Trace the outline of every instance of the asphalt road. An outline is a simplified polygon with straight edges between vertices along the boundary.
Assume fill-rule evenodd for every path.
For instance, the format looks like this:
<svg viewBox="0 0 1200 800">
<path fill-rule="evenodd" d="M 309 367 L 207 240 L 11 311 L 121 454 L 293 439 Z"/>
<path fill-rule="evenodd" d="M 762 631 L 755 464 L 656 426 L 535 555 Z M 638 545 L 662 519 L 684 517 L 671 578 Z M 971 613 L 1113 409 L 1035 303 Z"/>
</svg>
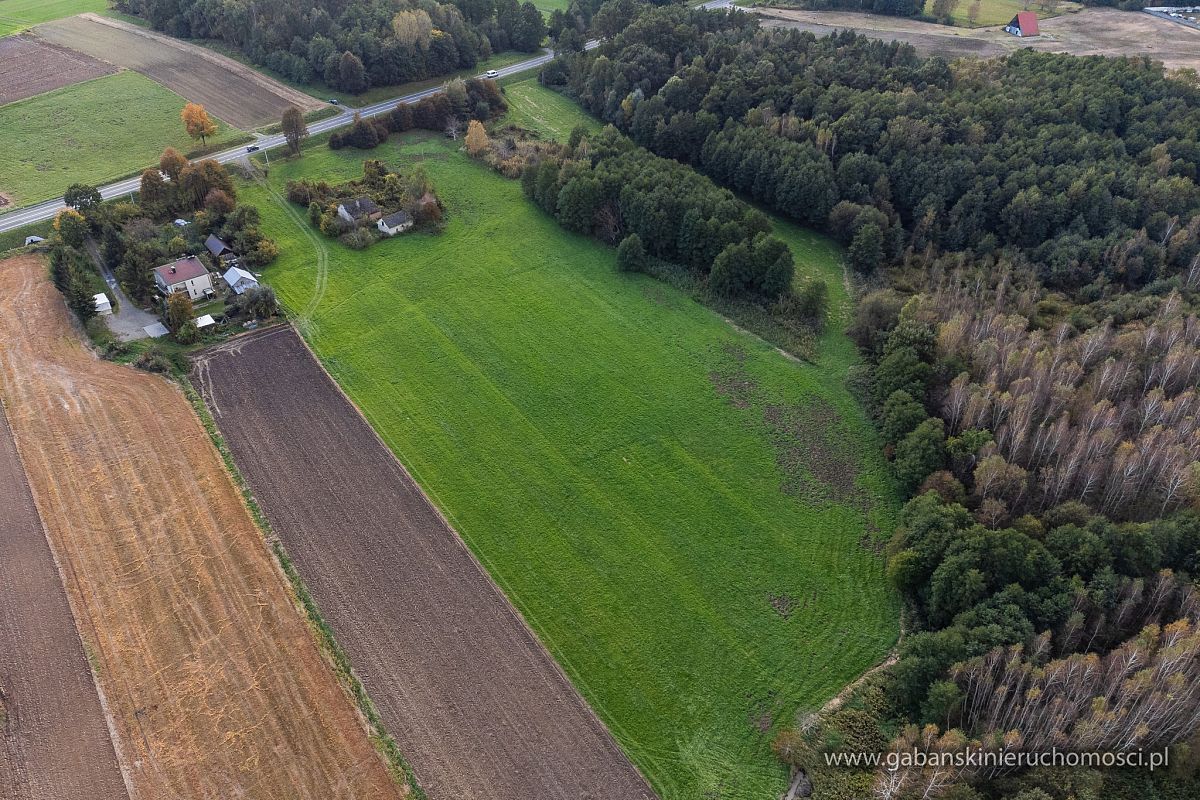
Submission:
<svg viewBox="0 0 1200 800">
<path fill-rule="evenodd" d="M 440 86 L 379 102 L 359 109 L 345 107 L 341 114 L 308 124 L 309 135 L 315 135 L 350 125 L 356 112 L 368 118 L 389 112 L 398 102 L 412 103 L 441 92 Z M 64 205 L 61 197 L 0 214 L 0 233 L 53 218 Z M 548 50 L 540 55 L 497 70 L 499 79 L 538 68 L 549 62 L 555 55 Z M 134 193 L 139 189 L 140 175 L 99 188 L 102 198 L 106 200 Z M 247 155 L 247 145 L 241 145 L 203 157 L 223 163 L 243 158 Z M 260 136 L 252 143 L 263 152 L 283 147 L 287 142 L 281 133 L 268 136 Z M 709 10 L 727 9 L 738 10 L 731 0 L 709 0 L 699 6 Z M 590 40 L 585 45 L 588 50 L 599 46 L 599 40 Z"/>
<path fill-rule="evenodd" d="M 315 135 L 350 125 L 356 112 L 365 117 L 373 117 L 390 111 L 400 102 L 412 103 L 441 91 L 440 86 L 430 89 L 394 98 L 357 109 L 347 107 L 339 115 L 308 124 L 309 135 Z M 0 215 L 0 233 L 53 218 L 64 205 L 61 197 L 34 205 L 23 207 Z M 538 68 L 553 59 L 553 52 L 547 51 L 540 55 L 497 70 L 501 78 Z M 106 200 L 130 194 L 138 190 L 141 179 L 140 175 L 101 187 L 100 194 Z M 241 145 L 205 157 L 223 163 L 246 157 L 248 145 Z M 261 152 L 283 147 L 287 142 L 281 133 L 257 138 L 252 144 L 258 147 Z M 599 42 L 595 40 L 587 42 L 588 49 L 598 46 Z"/>
</svg>

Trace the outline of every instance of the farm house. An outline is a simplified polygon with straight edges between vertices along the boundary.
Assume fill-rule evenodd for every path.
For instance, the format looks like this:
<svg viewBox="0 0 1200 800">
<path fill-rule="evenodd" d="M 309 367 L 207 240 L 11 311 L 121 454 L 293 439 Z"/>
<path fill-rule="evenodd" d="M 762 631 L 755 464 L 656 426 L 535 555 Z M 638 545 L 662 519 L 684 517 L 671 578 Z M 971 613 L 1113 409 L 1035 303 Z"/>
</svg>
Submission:
<svg viewBox="0 0 1200 800">
<path fill-rule="evenodd" d="M 192 301 L 213 294 L 210 277 L 205 267 L 196 256 L 188 256 L 158 267 L 154 271 L 156 285 L 163 296 L 179 292 L 187 292 Z"/>
<path fill-rule="evenodd" d="M 1007 32 L 1020 38 L 1035 37 L 1039 35 L 1039 30 L 1037 17 L 1035 13 L 1031 11 L 1022 11 L 1017 14 L 1004 29 Z"/>
</svg>

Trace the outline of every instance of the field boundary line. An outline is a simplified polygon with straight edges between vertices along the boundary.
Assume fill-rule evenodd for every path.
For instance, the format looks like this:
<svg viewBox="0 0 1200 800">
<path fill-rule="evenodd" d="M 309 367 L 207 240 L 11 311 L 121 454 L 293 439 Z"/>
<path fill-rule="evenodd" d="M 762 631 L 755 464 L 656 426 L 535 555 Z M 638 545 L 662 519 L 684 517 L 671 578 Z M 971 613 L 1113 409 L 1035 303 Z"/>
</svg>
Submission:
<svg viewBox="0 0 1200 800">
<path fill-rule="evenodd" d="M 384 725 L 375 705 L 355 672 L 347 654 L 338 642 L 331 628 L 322 615 L 303 580 L 238 466 L 204 400 L 188 377 L 180 375 L 179 386 L 221 457 L 231 481 L 242 497 L 245 506 L 273 557 L 272 561 L 292 591 L 293 599 L 305 618 L 316 644 L 341 687 L 348 694 L 363 718 L 364 726 L 377 752 L 398 784 L 401 776 L 415 800 L 427 800 L 427 796 L 399 747 Z M 192 362 L 201 384 L 205 379 L 208 354 L 235 350 L 246 341 L 293 330 L 290 325 L 278 325 L 242 335 L 202 352 Z"/>
<path fill-rule="evenodd" d="M 487 583 L 502 601 L 505 611 L 512 617 L 529 640 L 548 654 L 555 676 L 569 688 L 569 693 L 582 708 L 589 719 L 605 734 L 604 738 L 615 752 L 629 763 L 652 796 L 660 796 L 641 770 L 620 745 L 608 726 L 596 713 L 591 704 L 583 696 L 555 656 L 518 611 L 509 596 L 499 585 L 437 503 L 433 502 L 425 485 L 417 480 L 379 433 L 366 415 L 333 377 L 307 341 L 298 331 L 292 328 L 293 332 L 322 373 L 360 418 L 386 452 L 388 456 L 420 492 L 421 498 L 453 535 L 455 543 L 461 548 Z"/>
<path fill-rule="evenodd" d="M 112 18 L 98 15 L 92 12 L 85 12 L 77 17 L 147 39 L 169 48 L 179 50 L 202 59 L 247 79 L 256 85 L 297 106 L 303 110 L 316 111 L 327 104 L 315 98 L 276 81 L 241 63 L 202 47 Z"/>
<path fill-rule="evenodd" d="M 79 592 L 82 588 L 69 564 L 65 565 L 45 524 L 41 509 L 29 483 L 28 474 L 20 440 L 9 419 L 5 403 L 0 397 L 0 415 L 4 415 L 4 423 L 8 428 L 19 459 L 27 490 L 34 503 L 40 529 L 53 561 L 69 607 L 71 611 L 73 625 L 88 666 L 88 672 L 99 702 L 127 797 L 133 800 L 138 797 L 135 791 L 128 758 L 123 749 L 115 718 L 111 710 L 107 697 L 96 669 L 94 659 L 104 658 L 104 654 L 98 654 L 89 646 L 83 635 L 81 620 L 86 619 L 86 625 L 98 639 L 95 622 L 88 607 L 79 608 L 68 583 L 69 571 Z"/>
</svg>

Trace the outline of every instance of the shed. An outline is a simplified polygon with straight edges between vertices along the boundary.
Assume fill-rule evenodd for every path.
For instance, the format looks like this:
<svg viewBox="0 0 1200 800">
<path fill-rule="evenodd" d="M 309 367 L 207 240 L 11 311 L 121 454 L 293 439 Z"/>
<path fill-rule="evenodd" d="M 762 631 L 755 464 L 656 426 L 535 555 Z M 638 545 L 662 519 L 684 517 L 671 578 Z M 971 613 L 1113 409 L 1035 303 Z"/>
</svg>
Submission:
<svg viewBox="0 0 1200 800">
<path fill-rule="evenodd" d="M 1035 37 L 1039 35 L 1039 29 L 1037 17 L 1035 13 L 1031 11 L 1020 11 L 1003 30 L 1019 38 Z"/>
<path fill-rule="evenodd" d="M 257 288 L 259 284 L 256 278 L 252 274 L 245 270 L 238 267 L 232 267 L 224 273 L 223 279 L 229 287 L 234 293 L 239 295 L 250 289 Z"/>
<path fill-rule="evenodd" d="M 212 315 L 207 314 L 199 317 L 194 320 L 195 324 L 198 329 L 202 329 L 214 325 L 215 321 Z"/>
<path fill-rule="evenodd" d="M 41 243 L 45 241 L 43 237 L 35 235 L 30 235 L 25 238 L 24 243 L 26 245 Z"/>
<path fill-rule="evenodd" d="M 234 251 L 221 239 L 214 234 L 210 234 L 205 242 L 205 247 L 213 256 L 224 260 L 235 256 Z"/>
<path fill-rule="evenodd" d="M 382 233 L 388 236 L 393 236 L 408 230 L 413 227 L 414 221 L 410 214 L 403 210 L 400 210 L 378 220 L 377 227 Z"/>
<path fill-rule="evenodd" d="M 111 303 L 105 293 L 96 293 L 94 297 L 95 310 L 98 315 L 105 316 L 113 314 Z"/>
<path fill-rule="evenodd" d="M 161 322 L 156 322 L 142 328 L 149 338 L 159 338 L 168 335 L 169 331 Z"/>
</svg>

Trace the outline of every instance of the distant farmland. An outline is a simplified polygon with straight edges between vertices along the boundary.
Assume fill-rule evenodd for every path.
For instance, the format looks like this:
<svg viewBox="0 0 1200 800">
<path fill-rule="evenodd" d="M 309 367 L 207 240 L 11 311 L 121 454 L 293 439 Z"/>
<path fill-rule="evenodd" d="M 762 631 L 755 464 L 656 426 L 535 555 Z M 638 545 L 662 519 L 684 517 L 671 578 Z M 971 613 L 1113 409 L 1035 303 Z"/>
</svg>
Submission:
<svg viewBox="0 0 1200 800">
<path fill-rule="evenodd" d="M 30 36 L 8 36 L 0 39 L 0 75 L 6 76 L 0 84 L 0 105 L 114 72 L 116 68 L 84 54 L 47 43 Z"/>
<path fill-rule="evenodd" d="M 233 60 L 206 49 L 126 23 L 92 14 L 86 14 L 38 26 L 34 32 L 44 39 L 139 72 L 191 101 L 203 104 L 210 113 L 243 130 L 248 130 L 279 121 L 285 108 L 294 105 L 307 112 L 324 107 L 325 103 L 284 85 Z"/>
<path fill-rule="evenodd" d="M 18 206 L 58 196 L 73 182 L 100 184 L 156 163 L 163 148 L 169 145 L 186 152 L 195 148 L 179 117 L 186 100 L 135 72 L 121 72 L 0 106 L 0 192 Z M 242 136 L 218 120 L 219 132 L 208 141 L 215 146 Z"/>
<path fill-rule="evenodd" d="M 102 12 L 108 7 L 107 0 L 0 0 L 0 36 L 5 36 L 43 22 L 85 12 Z"/>
<path fill-rule="evenodd" d="M 265 273 L 332 374 L 461 535 L 664 799 L 758 800 L 783 793 L 787 774 L 770 753 L 769 740 L 799 709 L 815 709 L 886 654 L 897 637 L 898 606 L 873 547 L 873 533 L 892 530 L 896 503 L 874 433 L 842 382 L 855 350 L 841 332 L 845 296 L 836 246 L 794 227 L 780 227 L 805 271 L 827 279 L 838 316 L 821 344 L 820 366 L 797 364 L 661 282 L 615 272 L 613 250 L 566 232 L 522 197 L 520 186 L 470 161 L 442 136 L 426 134 L 390 142 L 369 154 L 403 171 L 423 163 L 448 209 L 445 233 L 402 236 L 357 253 L 319 235 L 282 196 L 286 180 L 302 177 L 339 181 L 360 174 L 364 153 L 312 145 L 299 160 L 273 162 L 268 184 L 240 184 L 242 199 L 261 208 L 264 230 L 280 243 L 281 257 Z M 568 131 L 583 115 L 531 84 L 509 99 L 534 98 L 539 108 L 518 108 L 548 128 Z"/>
</svg>

